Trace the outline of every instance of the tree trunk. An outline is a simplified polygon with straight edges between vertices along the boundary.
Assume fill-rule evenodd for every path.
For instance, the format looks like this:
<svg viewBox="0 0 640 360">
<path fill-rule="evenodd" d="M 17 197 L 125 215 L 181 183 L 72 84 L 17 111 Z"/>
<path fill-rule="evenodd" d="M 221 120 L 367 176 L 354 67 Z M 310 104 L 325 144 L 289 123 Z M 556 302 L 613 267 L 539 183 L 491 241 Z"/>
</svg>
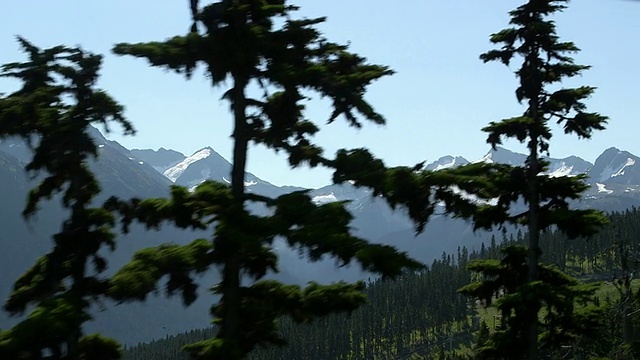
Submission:
<svg viewBox="0 0 640 360">
<path fill-rule="evenodd" d="M 245 88 L 247 81 L 236 79 L 232 91 L 232 107 L 234 115 L 235 125 L 233 136 L 234 140 L 233 159 L 231 178 L 232 195 L 234 203 L 228 221 L 235 222 L 242 218 L 244 190 L 244 181 L 249 137 L 247 132 Z M 228 251 L 227 258 L 224 264 L 222 285 L 223 297 L 223 320 L 221 330 L 221 337 L 226 340 L 238 345 L 242 335 L 240 330 L 241 288 L 240 276 L 241 268 L 240 247 L 237 239 L 232 238 L 227 234 L 223 234 L 224 237 L 221 242 Z"/>
<path fill-rule="evenodd" d="M 529 198 L 530 204 L 528 217 L 529 237 L 528 270 L 528 274 L 527 281 L 530 283 L 536 281 L 538 276 L 537 271 L 537 267 L 539 259 L 539 187 L 537 179 L 537 174 L 539 171 L 539 167 L 537 155 L 537 139 L 531 141 L 532 150 L 530 155 L 529 174 Z M 530 312 L 531 316 L 528 332 L 528 360 L 538 360 L 538 343 L 537 339 L 538 331 L 538 303 L 536 303 Z"/>
<path fill-rule="evenodd" d="M 530 284 L 538 279 L 539 245 L 540 228 L 539 224 L 540 202 L 540 191 L 538 177 L 540 170 L 540 161 L 538 157 L 538 149 L 540 145 L 540 141 L 538 132 L 536 128 L 537 123 L 541 120 L 538 111 L 539 98 L 542 92 L 542 84 L 537 77 L 539 64 L 538 65 L 539 47 L 534 39 L 533 43 L 529 45 L 527 60 L 530 72 L 528 81 L 532 81 L 528 84 L 530 93 L 528 107 L 528 116 L 535 121 L 532 129 L 531 127 L 529 135 L 530 140 L 528 145 L 529 151 L 528 165 L 529 197 L 529 210 L 527 223 L 529 232 L 528 269 L 528 275 L 527 280 Z M 530 317 L 530 322 L 528 332 L 528 360 L 538 360 L 538 311 L 540 307 L 540 302 L 536 299 L 531 302 L 532 309 L 529 310 Z"/>
</svg>

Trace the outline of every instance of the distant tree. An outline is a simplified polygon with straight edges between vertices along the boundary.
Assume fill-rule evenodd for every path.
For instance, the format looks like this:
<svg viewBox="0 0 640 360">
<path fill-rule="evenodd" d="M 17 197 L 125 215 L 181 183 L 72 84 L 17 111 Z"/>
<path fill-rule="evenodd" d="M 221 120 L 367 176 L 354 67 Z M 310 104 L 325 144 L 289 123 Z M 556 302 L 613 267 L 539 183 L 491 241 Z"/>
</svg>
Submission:
<svg viewBox="0 0 640 360">
<path fill-rule="evenodd" d="M 515 314 L 527 324 L 527 330 L 510 335 L 528 337 L 522 344 L 527 346 L 529 360 L 538 359 L 538 316 L 547 286 L 539 276 L 539 239 L 541 231 L 554 226 L 572 237 L 591 235 L 605 222 L 604 215 L 594 210 L 571 210 L 567 200 L 578 199 L 587 186 L 583 181 L 585 176 L 569 177 L 549 177 L 544 174 L 548 165 L 542 157 L 549 154 L 549 141 L 553 133 L 548 123 L 553 121 L 561 125 L 566 134 L 575 134 L 581 138 L 589 138 L 594 130 L 603 130 L 608 118 L 595 113 L 587 112 L 584 101 L 594 92 L 594 87 L 558 88 L 563 79 L 576 76 L 590 67 L 576 64 L 569 55 L 580 50 L 571 42 L 561 42 L 556 34 L 554 22 L 548 16 L 563 10 L 568 0 L 531 0 L 510 12 L 512 26 L 492 35 L 491 42 L 502 46 L 480 56 L 484 62 L 497 61 L 510 65 L 513 60 L 523 61 L 516 74 L 520 81 L 515 93 L 518 102 L 526 104 L 526 111 L 520 116 L 491 123 L 482 130 L 488 133 L 487 141 L 495 148 L 505 138 L 514 138 L 526 144 L 529 151 L 525 166 L 501 166 L 489 178 L 496 192 L 497 206 L 488 206 L 476 215 L 484 225 L 509 223 L 526 225 L 528 229 L 528 275 L 522 279 L 521 287 L 509 289 L 521 295 L 519 301 L 523 302 L 523 308 Z M 507 210 L 514 202 L 524 200 L 529 210 L 521 213 L 511 213 Z M 485 272 L 491 269 L 475 266 L 476 270 Z M 469 294 L 480 295 L 469 290 Z"/>
<path fill-rule="evenodd" d="M 114 53 L 145 58 L 154 66 L 170 69 L 190 77 L 197 66 L 204 66 L 214 87 L 230 85 L 221 97 L 230 103 L 233 121 L 233 160 L 230 185 L 206 181 L 192 192 L 174 186 L 171 198 L 124 202 L 113 199 L 111 205 L 122 213 L 125 225 L 134 220 L 155 227 L 168 220 L 183 228 L 208 228 L 215 225 L 213 241 L 198 240 L 188 245 L 167 245 L 142 251 L 113 278 L 111 295 L 122 301 L 142 299 L 157 287 L 160 279 L 168 274 L 168 293 L 181 292 L 186 305 L 194 301 L 196 286 L 191 275 L 217 267 L 222 271 L 222 281 L 212 289 L 222 300 L 211 309 L 218 331 L 216 338 L 187 346 L 188 351 L 197 359 L 242 359 L 257 345 L 283 343 L 276 327 L 276 319 L 286 315 L 302 323 L 333 312 L 353 310 L 365 302 L 363 283 L 323 285 L 313 283 L 304 288 L 261 279 L 270 271 L 277 271 L 277 257 L 272 244 L 276 237 L 286 238 L 290 246 L 302 249 L 313 262 L 329 255 L 346 265 L 354 260 L 366 270 L 388 276 L 399 275 L 404 269 L 419 269 L 421 265 L 389 246 L 371 244 L 350 234 L 349 223 L 352 217 L 342 202 L 316 205 L 304 190 L 273 199 L 245 191 L 246 160 L 250 143 L 261 144 L 288 155 L 290 166 L 325 166 L 334 170 L 333 181 L 372 188 L 374 195 L 384 197 L 392 207 L 403 206 L 416 224 L 416 231 L 421 231 L 435 208 L 434 196 L 443 197 L 449 209 L 462 200 L 448 187 L 449 179 L 420 172 L 421 166 L 388 168 L 365 149 L 340 150 L 335 158 L 327 158 L 311 138 L 320 128 L 304 116 L 306 95 L 312 91 L 331 101 L 332 109 L 326 120 L 329 124 L 343 116 L 352 127 L 360 128 L 365 120 L 384 125 L 385 119 L 364 99 L 365 89 L 374 81 L 393 72 L 388 67 L 368 64 L 364 58 L 348 51 L 347 47 L 324 39 L 315 27 L 325 18 L 294 20 L 291 15 L 297 8 L 282 0 L 221 0 L 200 8 L 197 1 L 190 1 L 194 22 L 189 33 L 160 42 L 115 45 Z M 246 211 L 246 202 L 261 203 L 271 210 L 271 215 L 260 217 Z M 255 281 L 251 286 L 241 283 L 243 273 Z"/>
<path fill-rule="evenodd" d="M 15 78 L 23 83 L 20 89 L 0 99 L 0 137 L 15 136 L 26 140 L 34 155 L 25 168 L 40 182 L 29 194 L 23 214 L 29 220 L 37 211 L 41 200 L 59 199 L 69 216 L 58 233 L 53 236 L 54 248 L 21 277 L 16 282 L 12 293 L 4 305 L 5 310 L 15 315 L 24 313 L 30 306 L 35 306 L 28 317 L 9 330 L 0 334 L 0 359 L 41 359 L 48 351 L 53 359 L 119 359 L 118 344 L 97 335 L 83 336 L 82 325 L 92 317 L 87 313 L 92 301 L 104 297 L 108 289 L 108 282 L 100 275 L 107 267 L 106 259 L 99 253 L 103 248 L 113 249 L 115 245 L 112 229 L 115 223 L 114 217 L 107 209 L 92 207 L 93 198 L 101 191 L 98 182 L 88 167 L 88 160 L 98 157 L 98 149 L 88 132 L 89 125 L 115 122 L 123 126 L 127 134 L 134 130 L 122 115 L 123 108 L 107 94 L 95 88 L 102 57 L 79 49 L 60 46 L 42 50 L 19 36 L 18 41 L 29 57 L 27 62 L 6 64 L 0 68 L 0 76 Z M 90 356 L 99 353 L 100 357 Z"/>
</svg>

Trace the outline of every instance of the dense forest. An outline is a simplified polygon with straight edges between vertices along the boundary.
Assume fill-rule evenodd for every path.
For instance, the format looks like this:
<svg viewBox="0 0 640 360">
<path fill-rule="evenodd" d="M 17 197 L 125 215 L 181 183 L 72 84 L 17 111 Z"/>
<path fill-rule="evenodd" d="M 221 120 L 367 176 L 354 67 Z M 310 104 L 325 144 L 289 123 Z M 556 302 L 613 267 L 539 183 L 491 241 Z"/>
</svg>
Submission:
<svg viewBox="0 0 640 360">
<path fill-rule="evenodd" d="M 495 326 L 491 319 L 478 315 L 482 308 L 471 299 L 460 294 L 456 290 L 470 282 L 474 276 L 467 268 L 468 262 L 483 258 L 501 258 L 500 250 L 508 245 L 524 243 L 527 234 L 520 231 L 497 238 L 493 237 L 472 250 L 462 248 L 455 254 L 444 254 L 423 271 L 408 273 L 395 280 L 376 279 L 368 282 L 366 292 L 370 303 L 346 316 L 329 316 L 311 324 L 295 324 L 287 320 L 281 321 L 280 326 L 288 343 L 287 347 L 259 349 L 251 355 L 251 359 L 260 360 L 293 359 L 427 359 L 458 356 L 466 359 L 464 349 L 472 349 L 482 322 L 488 320 L 489 327 Z M 631 209 L 625 212 L 609 214 L 610 223 L 598 235 L 588 239 L 571 239 L 557 231 L 546 231 L 540 239 L 544 262 L 556 264 L 583 281 L 604 281 L 610 287 L 623 281 L 628 274 L 637 269 L 640 258 L 640 209 Z M 187 344 L 211 337 L 216 330 L 210 328 L 173 336 L 125 349 L 124 360 L 187 360 L 189 355 L 181 349 Z M 600 294 L 601 302 L 609 307 L 608 321 L 601 331 L 609 341 L 592 350 L 602 356 L 609 355 L 621 346 L 623 339 L 619 318 L 620 293 L 616 290 Z M 633 299 L 633 307 L 640 309 L 639 299 Z"/>
</svg>

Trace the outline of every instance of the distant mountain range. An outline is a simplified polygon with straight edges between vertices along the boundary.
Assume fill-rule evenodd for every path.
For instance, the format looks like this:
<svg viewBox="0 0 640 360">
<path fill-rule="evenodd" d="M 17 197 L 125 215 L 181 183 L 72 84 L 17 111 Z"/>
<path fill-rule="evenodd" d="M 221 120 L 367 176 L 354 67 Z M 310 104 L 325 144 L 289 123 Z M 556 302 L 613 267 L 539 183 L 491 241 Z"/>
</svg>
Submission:
<svg viewBox="0 0 640 360">
<path fill-rule="evenodd" d="M 585 200 L 608 196 L 632 196 L 640 188 L 640 166 L 636 166 L 640 157 L 613 147 L 606 150 L 592 163 L 577 156 L 562 158 L 545 158 L 550 164 L 547 172 L 548 176 L 573 176 L 586 173 L 591 188 L 585 195 Z M 147 149 L 143 150 L 135 149 L 130 151 L 135 157 L 149 164 L 168 179 L 179 185 L 193 187 L 208 179 L 229 183 L 231 164 L 211 148 L 207 147 L 197 151 L 188 157 L 176 151 L 162 148 L 156 151 Z M 345 200 L 369 199 L 366 190 L 354 191 L 337 191 L 335 184 L 311 191 L 318 202 Z M 474 162 L 484 162 L 517 165 L 525 164 L 526 155 L 514 152 L 498 146 Z M 275 196 L 291 191 L 303 189 L 299 187 L 279 187 L 269 183 L 249 173 L 246 179 L 246 185 L 249 190 L 266 195 Z M 434 171 L 467 164 L 471 162 L 463 157 L 448 155 L 426 165 L 426 169 Z M 336 192 L 345 194 L 336 196 Z M 350 185 L 342 185 L 348 189 Z"/>
<path fill-rule="evenodd" d="M 169 149 L 149 150 L 127 149 L 116 142 L 107 140 L 94 128 L 92 133 L 99 147 L 100 159 L 90 164 L 100 181 L 103 191 L 96 204 L 113 195 L 121 198 L 166 196 L 171 183 L 192 188 L 207 179 L 229 183 L 231 164 L 211 148 L 204 148 L 188 156 Z M 6 299 L 14 280 L 51 248 L 51 234 L 57 232 L 64 217 L 57 198 L 45 204 L 32 223 L 26 224 L 20 216 L 27 192 L 35 184 L 24 172 L 23 166 L 31 156 L 27 145 L 15 139 L 0 140 L 0 243 L 0 299 Z M 422 234 L 416 238 L 411 224 L 402 211 L 392 211 L 381 199 L 372 197 L 370 191 L 347 184 L 331 185 L 309 191 L 315 203 L 349 200 L 348 208 L 354 215 L 353 228 L 356 235 L 376 242 L 394 245 L 422 262 L 429 263 L 444 252 L 454 252 L 458 246 L 478 247 L 490 234 L 474 233 L 469 223 L 440 216 L 433 217 Z M 161 295 L 154 295 L 144 304 L 105 305 L 106 310 L 96 309 L 95 320 L 87 330 L 104 332 L 127 345 L 209 325 L 208 310 L 211 304 L 209 296 L 201 296 L 189 309 L 183 309 L 179 298 L 166 299 Z M 587 174 L 590 189 L 576 206 L 597 208 L 605 211 L 623 210 L 632 206 L 640 206 L 640 158 L 626 151 L 610 148 L 603 152 L 593 164 L 576 156 L 560 159 L 550 159 L 549 176 Z M 324 259 L 312 264 L 301 258 L 298 250 L 289 248 L 283 240 L 275 242 L 280 258 L 280 273 L 269 275 L 284 281 L 303 284 L 311 280 L 329 282 L 341 279 L 365 279 L 372 275 L 361 272 L 357 266 L 337 268 L 333 259 Z M 110 273 L 126 264 L 135 250 L 167 242 L 186 243 L 196 238 L 210 236 L 211 232 L 187 232 L 166 225 L 161 232 L 148 231 L 136 225 L 128 235 L 120 235 L 117 250 L 110 258 Z M 304 188 L 294 186 L 279 187 L 248 173 L 245 180 L 246 190 L 274 197 Z M 526 156 L 498 147 L 475 161 L 522 164 Z M 465 158 L 453 156 L 444 156 L 426 166 L 431 171 L 470 163 Z M 202 295 L 218 278 L 215 273 L 199 280 L 203 285 Z M 0 313 L 0 328 L 6 328 L 16 321 Z M 259 213 L 266 210 L 255 207 L 252 211 Z"/>
</svg>

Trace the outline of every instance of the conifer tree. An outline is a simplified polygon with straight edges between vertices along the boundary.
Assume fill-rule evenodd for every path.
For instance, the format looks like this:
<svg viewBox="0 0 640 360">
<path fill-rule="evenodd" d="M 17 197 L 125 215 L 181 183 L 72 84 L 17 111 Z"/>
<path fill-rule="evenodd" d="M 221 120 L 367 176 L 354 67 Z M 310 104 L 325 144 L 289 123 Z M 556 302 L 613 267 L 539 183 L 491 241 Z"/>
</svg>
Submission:
<svg viewBox="0 0 640 360">
<path fill-rule="evenodd" d="M 527 106 L 522 115 L 491 123 L 482 130 L 488 134 L 487 142 L 495 148 L 506 138 L 514 138 L 527 145 L 528 153 L 525 165 L 519 167 L 503 166 L 491 177 L 498 202 L 496 207 L 489 207 L 476 215 L 484 225 L 507 223 L 522 224 L 528 227 L 528 273 L 521 287 L 517 289 L 524 307 L 518 314 L 520 320 L 527 324 L 527 346 L 529 359 L 538 359 L 538 314 L 543 300 L 544 280 L 539 277 L 539 237 L 542 230 L 555 226 L 573 238 L 592 234 L 606 221 L 602 214 L 594 210 L 573 210 L 569 208 L 569 200 L 577 199 L 587 187 L 584 183 L 584 176 L 551 178 L 543 174 L 548 167 L 542 156 L 549 155 L 549 142 L 552 135 L 551 122 L 555 122 L 561 126 L 566 134 L 574 134 L 581 138 L 590 138 L 594 130 L 603 130 L 608 118 L 596 113 L 587 112 L 585 101 L 596 90 L 589 86 L 558 89 L 558 85 L 565 79 L 577 76 L 590 67 L 575 64 L 570 55 L 580 50 L 573 43 L 560 41 L 556 33 L 555 22 L 548 17 L 565 9 L 568 0 L 530 0 L 509 13 L 511 26 L 492 35 L 491 42 L 502 46 L 480 56 L 484 62 L 499 61 L 508 66 L 514 61 L 523 61 L 515 73 L 520 82 L 515 92 L 518 102 Z M 524 201 L 528 207 L 527 212 L 515 213 L 506 211 L 510 205 L 518 201 Z M 467 289 L 469 294 L 480 295 L 476 289 Z M 477 266 L 476 270 L 485 272 L 490 269 Z"/>
<path fill-rule="evenodd" d="M 106 209 L 93 207 L 93 200 L 100 190 L 98 182 L 88 167 L 88 160 L 98 157 L 98 148 L 88 132 L 89 125 L 115 122 L 123 126 L 127 134 L 134 130 L 122 115 L 123 109 L 109 95 L 95 87 L 102 56 L 90 54 L 80 49 L 60 46 L 42 50 L 21 37 L 17 40 L 30 59 L 26 62 L 5 64 L 0 71 L 0 76 L 15 78 L 23 83 L 20 89 L 0 99 L 0 137 L 14 136 L 25 140 L 34 154 L 26 169 L 40 182 L 29 194 L 23 214 L 29 220 L 37 211 L 41 200 L 59 199 L 69 216 L 58 233 L 53 236 L 54 248 L 21 277 L 16 282 L 12 293 L 3 308 L 14 315 L 23 313 L 32 306 L 36 306 L 28 317 L 11 329 L 0 334 L 0 359 L 41 359 L 48 351 L 54 359 L 74 359 L 86 358 L 111 360 L 119 358 L 119 346 L 113 341 L 96 335 L 83 336 L 82 325 L 92 318 L 88 312 L 92 301 L 105 296 L 109 283 L 99 275 L 107 266 L 106 259 L 98 252 L 104 248 L 115 248 L 114 235 L 111 230 L 115 222 L 114 216 Z"/>
<path fill-rule="evenodd" d="M 325 156 L 321 148 L 312 143 L 312 136 L 319 131 L 318 125 L 304 116 L 306 93 L 313 92 L 332 101 L 332 110 L 326 119 L 329 124 L 341 117 L 357 129 L 367 121 L 382 125 L 386 120 L 364 99 L 366 88 L 374 81 L 393 72 L 388 67 L 368 64 L 364 58 L 349 52 L 346 46 L 327 41 L 315 28 L 324 18 L 293 20 L 292 13 L 298 8 L 280 0 L 220 0 L 200 8 L 197 1 L 190 1 L 194 22 L 187 34 L 159 42 L 115 45 L 114 53 L 145 58 L 154 66 L 176 71 L 189 78 L 198 66 L 204 66 L 213 86 L 230 85 L 221 98 L 229 102 L 233 120 L 233 160 L 230 185 L 208 181 L 191 191 L 173 186 L 171 198 L 124 201 L 112 199 L 109 206 L 122 214 L 125 228 L 134 220 L 155 228 L 168 221 L 184 228 L 214 229 L 213 241 L 197 240 L 187 245 L 166 245 L 142 251 L 112 279 L 110 294 L 120 301 L 142 300 L 157 287 L 160 279 L 168 274 L 167 293 L 180 292 L 186 305 L 195 300 L 196 290 L 193 274 L 217 268 L 222 272 L 222 281 L 212 289 L 222 300 L 211 309 L 218 331 L 216 337 L 186 347 L 194 359 L 242 359 L 258 345 L 283 343 L 275 325 L 278 318 L 286 315 L 302 323 L 333 312 L 352 310 L 364 302 L 364 283 L 323 285 L 312 283 L 304 288 L 261 279 L 270 271 L 277 271 L 277 256 L 272 246 L 275 237 L 285 238 L 289 245 L 305 252 L 312 262 L 331 255 L 342 264 L 357 262 L 366 270 L 388 276 L 399 275 L 404 269 L 419 269 L 421 265 L 389 246 L 371 244 L 350 234 L 349 223 L 352 217 L 342 202 L 319 205 L 312 202 L 305 190 L 273 199 L 247 192 L 245 188 L 246 159 L 250 143 L 261 144 L 288 155 L 290 166 L 325 166 L 334 170 L 334 183 L 352 182 L 355 186 L 372 187 L 375 196 L 383 196 L 390 205 L 404 207 L 416 224 L 416 231 L 421 231 L 435 207 L 434 196 L 443 197 L 449 209 L 462 199 L 450 190 L 448 177 L 437 178 L 421 171 L 421 166 L 388 168 L 365 149 L 340 150 L 334 159 Z M 271 215 L 259 217 L 246 210 L 247 202 L 261 203 L 271 210 Z M 243 274 L 255 283 L 243 284 Z"/>
</svg>

